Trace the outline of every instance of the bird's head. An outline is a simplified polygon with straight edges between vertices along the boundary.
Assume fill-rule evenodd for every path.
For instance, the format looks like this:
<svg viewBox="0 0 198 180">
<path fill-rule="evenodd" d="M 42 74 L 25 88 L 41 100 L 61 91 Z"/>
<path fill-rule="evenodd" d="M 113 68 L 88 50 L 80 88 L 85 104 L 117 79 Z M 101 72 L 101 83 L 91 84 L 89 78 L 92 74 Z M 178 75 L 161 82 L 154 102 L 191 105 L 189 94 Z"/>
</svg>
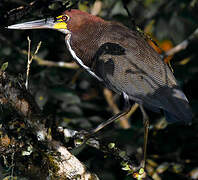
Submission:
<svg viewBox="0 0 198 180">
<path fill-rule="evenodd" d="M 8 29 L 17 29 L 21 30 L 32 29 L 51 29 L 60 31 L 66 34 L 77 31 L 81 31 L 80 30 L 83 24 L 86 24 L 94 22 L 103 21 L 102 19 L 82 11 L 73 9 L 74 10 L 68 10 L 64 12 L 60 15 L 54 18 L 49 18 L 38 20 L 22 23 L 9 26 L 8 25 Z"/>
</svg>

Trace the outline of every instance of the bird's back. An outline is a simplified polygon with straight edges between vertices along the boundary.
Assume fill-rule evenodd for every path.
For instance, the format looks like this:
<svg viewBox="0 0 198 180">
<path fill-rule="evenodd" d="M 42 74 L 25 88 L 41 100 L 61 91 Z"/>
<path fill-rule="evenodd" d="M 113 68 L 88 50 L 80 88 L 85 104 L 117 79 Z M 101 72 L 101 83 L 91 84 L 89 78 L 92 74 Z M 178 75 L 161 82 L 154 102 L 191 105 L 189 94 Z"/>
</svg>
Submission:
<svg viewBox="0 0 198 180">
<path fill-rule="evenodd" d="M 103 35 L 100 40 L 100 46 L 95 54 L 93 62 L 95 62 L 92 68 L 96 73 L 96 74 L 104 79 L 106 85 L 111 89 L 120 94 L 123 92 L 127 94 L 129 98 L 150 109 L 155 111 L 159 109 L 163 109 L 168 121 L 172 122 L 177 121 L 184 121 L 189 122 L 192 118 L 192 114 L 187 99 L 184 94 L 179 88 L 173 75 L 169 68 L 160 57 L 158 53 L 154 51 L 154 50 L 139 33 L 131 30 L 117 23 L 112 23 L 109 27 L 104 30 Z"/>
</svg>

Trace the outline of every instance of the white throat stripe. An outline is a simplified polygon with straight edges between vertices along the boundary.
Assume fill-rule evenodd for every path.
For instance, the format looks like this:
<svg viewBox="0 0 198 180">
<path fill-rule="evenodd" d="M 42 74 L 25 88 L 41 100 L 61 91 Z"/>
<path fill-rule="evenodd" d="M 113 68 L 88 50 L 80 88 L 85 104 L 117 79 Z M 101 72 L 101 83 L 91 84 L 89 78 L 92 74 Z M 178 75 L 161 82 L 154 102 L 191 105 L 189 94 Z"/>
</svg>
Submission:
<svg viewBox="0 0 198 180">
<path fill-rule="evenodd" d="M 70 43 L 71 35 L 72 34 L 67 34 L 66 37 L 66 41 L 67 47 L 70 52 L 72 56 L 78 63 L 81 67 L 82 67 L 89 73 L 93 76 L 100 81 L 104 81 L 99 77 L 93 72 L 93 70 L 92 72 L 90 68 L 83 63 L 81 59 L 77 57 L 77 56 L 71 47 Z"/>
</svg>

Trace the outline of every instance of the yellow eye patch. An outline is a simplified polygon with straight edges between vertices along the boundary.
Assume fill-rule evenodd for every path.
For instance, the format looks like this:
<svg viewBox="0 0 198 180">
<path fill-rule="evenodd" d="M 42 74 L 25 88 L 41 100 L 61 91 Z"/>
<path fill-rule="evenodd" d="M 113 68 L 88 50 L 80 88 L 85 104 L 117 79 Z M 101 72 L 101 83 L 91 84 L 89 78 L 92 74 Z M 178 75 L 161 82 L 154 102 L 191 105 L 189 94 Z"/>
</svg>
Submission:
<svg viewBox="0 0 198 180">
<path fill-rule="evenodd" d="M 57 17 L 56 18 L 56 22 L 54 26 L 52 26 L 56 29 L 67 29 L 67 23 L 66 22 L 71 18 L 67 15 L 61 15 Z"/>
<path fill-rule="evenodd" d="M 58 29 L 67 29 L 67 23 L 63 22 L 57 22 L 53 27 L 53 28 Z"/>
</svg>

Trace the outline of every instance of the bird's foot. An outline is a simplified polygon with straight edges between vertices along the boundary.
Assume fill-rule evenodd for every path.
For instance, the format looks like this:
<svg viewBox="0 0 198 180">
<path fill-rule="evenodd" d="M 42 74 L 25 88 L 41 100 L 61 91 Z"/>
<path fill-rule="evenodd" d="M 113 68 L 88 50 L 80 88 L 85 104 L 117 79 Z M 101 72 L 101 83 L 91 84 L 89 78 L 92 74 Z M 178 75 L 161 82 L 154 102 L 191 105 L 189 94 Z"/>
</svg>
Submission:
<svg viewBox="0 0 198 180">
<path fill-rule="evenodd" d="M 74 141 L 75 147 L 78 147 L 82 145 L 91 137 L 89 132 L 84 130 L 80 131 L 75 135 Z"/>
<path fill-rule="evenodd" d="M 138 171 L 134 173 L 133 172 L 133 177 L 138 180 L 142 180 L 142 179 L 146 178 L 147 173 L 146 172 L 144 169 L 145 168 L 140 168 L 139 171 Z"/>
</svg>

